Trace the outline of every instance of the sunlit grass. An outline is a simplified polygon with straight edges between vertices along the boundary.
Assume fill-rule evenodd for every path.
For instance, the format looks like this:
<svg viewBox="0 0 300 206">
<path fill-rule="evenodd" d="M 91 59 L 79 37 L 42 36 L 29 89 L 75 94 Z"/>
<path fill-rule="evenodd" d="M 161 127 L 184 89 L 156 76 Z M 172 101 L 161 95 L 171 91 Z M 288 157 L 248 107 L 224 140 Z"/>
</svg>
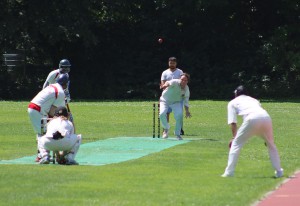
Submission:
<svg viewBox="0 0 300 206">
<path fill-rule="evenodd" d="M 64 205 L 249 205 L 260 198 L 268 191 L 275 188 L 283 179 L 273 179 L 273 172 L 266 148 L 260 138 L 253 138 L 246 144 L 241 153 L 234 178 L 221 178 L 227 162 L 228 144 L 231 134 L 226 122 L 226 110 L 227 102 L 221 101 L 190 101 L 192 118 L 184 121 L 185 138 L 193 138 L 193 141 L 142 158 L 121 163 L 102 166 L 75 166 L 69 167 L 54 165 L 0 165 L 0 205 L 51 205 L 55 204 Z M 83 133 L 83 143 L 114 137 L 130 136 L 135 137 L 147 137 L 152 138 L 152 102 L 71 102 L 70 106 L 74 116 L 77 133 Z M 2 101 L 0 105 L 0 159 L 11 159 L 34 154 L 36 150 L 35 137 L 27 115 L 27 108 L 28 102 L 8 102 Z M 268 110 L 273 120 L 275 139 L 282 161 L 282 165 L 285 170 L 285 177 L 293 173 L 300 166 L 298 158 L 300 153 L 298 137 L 298 130 L 300 109 L 295 103 L 263 102 L 263 106 Z M 171 129 L 174 129 L 174 121 L 171 115 Z"/>
</svg>

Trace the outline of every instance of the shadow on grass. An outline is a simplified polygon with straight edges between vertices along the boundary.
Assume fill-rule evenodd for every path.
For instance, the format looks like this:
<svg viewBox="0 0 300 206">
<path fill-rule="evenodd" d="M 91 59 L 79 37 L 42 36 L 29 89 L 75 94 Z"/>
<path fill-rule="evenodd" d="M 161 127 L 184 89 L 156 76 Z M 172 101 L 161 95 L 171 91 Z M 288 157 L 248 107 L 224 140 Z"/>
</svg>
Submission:
<svg viewBox="0 0 300 206">
<path fill-rule="evenodd" d="M 191 137 L 193 138 L 186 137 L 188 138 L 183 138 L 184 140 L 195 141 L 221 141 L 217 139 L 207 138 L 198 138 L 194 137 L 196 138 Z M 188 136 L 197 136 L 195 135 L 185 135 Z"/>
</svg>

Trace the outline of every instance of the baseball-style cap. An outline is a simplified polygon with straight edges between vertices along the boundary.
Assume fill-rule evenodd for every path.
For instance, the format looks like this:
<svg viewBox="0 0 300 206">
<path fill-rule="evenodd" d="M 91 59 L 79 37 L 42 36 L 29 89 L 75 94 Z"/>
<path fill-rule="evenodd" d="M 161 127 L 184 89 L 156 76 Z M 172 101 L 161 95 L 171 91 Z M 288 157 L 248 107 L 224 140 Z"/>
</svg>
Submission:
<svg viewBox="0 0 300 206">
<path fill-rule="evenodd" d="M 68 112 L 66 107 L 62 106 L 56 108 L 54 116 L 61 116 L 68 117 Z"/>
<path fill-rule="evenodd" d="M 170 56 L 169 61 L 175 61 L 176 62 L 177 61 L 176 57 L 171 57 Z"/>
</svg>

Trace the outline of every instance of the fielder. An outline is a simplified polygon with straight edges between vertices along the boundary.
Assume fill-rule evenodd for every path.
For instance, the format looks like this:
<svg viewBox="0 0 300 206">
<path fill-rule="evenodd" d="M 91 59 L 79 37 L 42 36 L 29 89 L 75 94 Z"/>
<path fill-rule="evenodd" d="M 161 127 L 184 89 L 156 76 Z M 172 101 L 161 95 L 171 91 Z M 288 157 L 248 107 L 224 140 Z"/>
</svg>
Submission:
<svg viewBox="0 0 300 206">
<path fill-rule="evenodd" d="M 164 71 L 163 72 L 161 76 L 161 84 L 160 89 L 162 89 L 162 84 L 163 86 L 166 81 L 169 81 L 173 79 L 180 79 L 180 78 L 183 73 L 183 71 L 181 69 L 177 68 L 177 59 L 174 57 L 170 57 L 168 60 L 168 64 L 169 68 Z M 167 119 L 169 122 L 169 116 L 172 111 L 172 110 L 170 107 L 167 113 Z M 181 131 L 181 135 L 184 135 L 184 132 L 182 127 Z"/>
<path fill-rule="evenodd" d="M 276 147 L 274 141 L 273 134 L 272 121 L 267 111 L 262 108 L 258 100 L 246 95 L 247 94 L 245 89 L 243 86 L 239 86 L 234 92 L 235 98 L 228 103 L 228 123 L 231 127 L 233 138 L 229 145 L 230 149 L 228 159 L 228 163 L 224 173 L 221 177 L 230 177 L 234 175 L 235 168 L 239 157 L 240 151 L 247 140 L 251 137 L 255 135 L 259 135 L 263 138 L 266 143 L 269 153 L 270 158 L 272 165 L 275 170 L 275 177 L 278 178 L 283 176 L 283 169 L 281 168 L 279 155 Z M 241 126 L 237 129 L 237 115 L 243 116 L 243 122 Z"/>
<path fill-rule="evenodd" d="M 168 137 L 170 126 L 167 120 L 167 113 L 169 108 L 171 108 L 172 109 L 174 113 L 174 117 L 176 121 L 175 132 L 175 134 L 178 140 L 182 140 L 180 133 L 182 126 L 183 112 L 182 99 L 184 102 L 184 106 L 186 114 L 186 118 L 191 117 L 191 115 L 189 111 L 189 101 L 190 93 L 189 89 L 187 85 L 190 78 L 189 74 L 185 73 L 183 73 L 180 78 L 181 79 L 175 79 L 168 81 L 167 81 L 161 86 L 163 90 L 164 89 L 160 98 L 160 119 L 162 124 L 163 130 L 163 138 L 168 138 Z"/>
<path fill-rule="evenodd" d="M 62 74 L 68 74 L 70 71 L 71 64 L 70 64 L 69 60 L 65 59 L 62 59 L 59 63 L 59 69 L 54 70 L 49 73 L 45 82 L 43 85 L 43 89 L 45 89 L 48 85 L 56 83 L 56 81 L 59 75 Z M 65 89 L 64 90 L 66 96 L 66 100 L 68 104 L 69 103 L 71 99 L 70 96 L 69 88 L 69 84 L 68 82 L 68 87 Z"/>
<path fill-rule="evenodd" d="M 60 74 L 57 79 L 57 83 L 53 84 L 51 84 L 37 94 L 31 101 L 28 107 L 28 112 L 30 120 L 33 126 L 34 130 L 37 136 L 36 138 L 38 141 L 38 138 L 42 136 L 41 125 L 41 119 L 46 116 L 47 117 L 53 117 L 55 112 L 55 109 L 60 106 L 65 106 L 65 96 L 64 89 L 66 89 L 69 81 L 69 77 L 68 74 Z M 41 156 L 38 154 L 36 161 L 40 160 Z"/>
<path fill-rule="evenodd" d="M 79 164 L 75 161 L 75 157 L 79 149 L 82 139 L 81 134 L 78 135 L 74 134 L 74 128 L 72 123 L 68 119 L 69 115 L 66 107 L 61 106 L 56 109 L 55 113 L 55 117 L 48 123 L 47 127 L 47 131 L 45 135 L 39 138 L 38 142 L 40 151 L 42 158 L 39 162 L 39 164 L 49 164 L 50 160 L 50 151 L 55 151 L 57 155 L 61 155 L 62 157 L 56 159 L 60 164 L 63 157 L 64 161 L 63 164 L 70 165 L 77 165 Z M 63 151 L 62 153 L 58 153 L 58 151 Z"/>
</svg>

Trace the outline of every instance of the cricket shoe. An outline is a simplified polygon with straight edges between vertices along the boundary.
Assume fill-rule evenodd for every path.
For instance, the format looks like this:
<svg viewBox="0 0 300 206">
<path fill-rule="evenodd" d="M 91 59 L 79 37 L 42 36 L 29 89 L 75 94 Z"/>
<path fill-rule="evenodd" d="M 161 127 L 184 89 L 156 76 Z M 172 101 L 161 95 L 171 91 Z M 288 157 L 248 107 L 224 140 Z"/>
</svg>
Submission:
<svg viewBox="0 0 300 206">
<path fill-rule="evenodd" d="M 66 165 L 79 165 L 79 163 L 77 161 L 73 160 L 71 160 L 67 159 L 66 161 Z"/>
<path fill-rule="evenodd" d="M 282 167 L 279 171 L 275 171 L 275 178 L 279 178 L 284 176 L 283 175 L 284 173 Z"/>
<path fill-rule="evenodd" d="M 39 162 L 39 164 L 49 164 L 50 162 L 50 161 L 49 157 L 46 157 L 42 158 Z"/>
<path fill-rule="evenodd" d="M 233 177 L 235 175 L 231 174 L 225 173 L 220 176 L 222 177 Z"/>
<path fill-rule="evenodd" d="M 163 139 L 167 139 L 168 137 L 169 130 L 168 129 L 164 129 L 162 137 Z"/>
<path fill-rule="evenodd" d="M 177 135 L 176 139 L 177 137 L 177 140 L 183 140 L 183 138 L 179 135 Z"/>
<path fill-rule="evenodd" d="M 35 160 L 35 162 L 40 162 L 41 158 L 42 157 L 37 156 Z"/>
</svg>

